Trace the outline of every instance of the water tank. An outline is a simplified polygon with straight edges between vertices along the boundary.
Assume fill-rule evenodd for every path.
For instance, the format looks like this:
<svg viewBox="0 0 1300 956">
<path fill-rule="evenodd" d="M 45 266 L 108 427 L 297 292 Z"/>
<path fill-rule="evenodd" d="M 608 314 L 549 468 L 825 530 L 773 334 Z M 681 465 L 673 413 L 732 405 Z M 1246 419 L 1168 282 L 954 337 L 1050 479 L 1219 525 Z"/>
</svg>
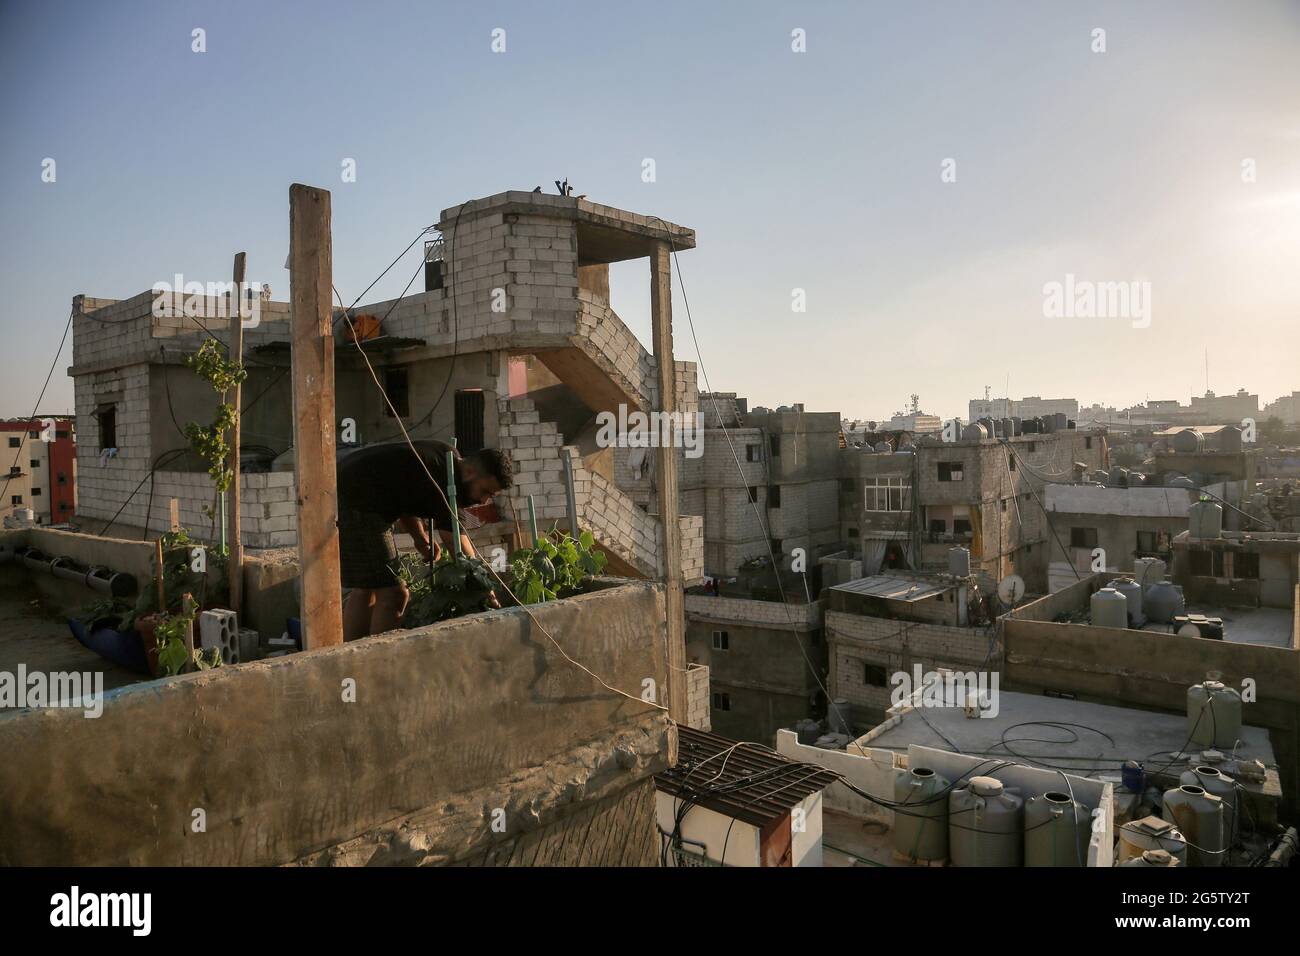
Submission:
<svg viewBox="0 0 1300 956">
<path fill-rule="evenodd" d="M 1184 429 L 1174 435 L 1170 444 L 1175 452 L 1184 453 L 1194 453 L 1202 451 L 1204 447 L 1204 439 L 1200 433 L 1192 429 Z"/>
<path fill-rule="evenodd" d="M 849 703 L 847 699 L 837 698 L 832 701 L 832 705 L 828 710 L 827 718 L 829 729 L 832 734 L 846 735 L 853 736 L 848 722 L 849 718 Z"/>
<path fill-rule="evenodd" d="M 1128 602 L 1124 595 L 1112 588 L 1107 587 L 1095 592 L 1090 599 L 1091 623 L 1099 627 L 1128 628 Z"/>
<path fill-rule="evenodd" d="M 1235 841 L 1238 817 L 1237 785 L 1233 779 L 1212 766 L 1201 765 L 1185 770 L 1180 777 L 1179 784 L 1198 786 L 1208 793 L 1218 797 L 1223 801 L 1224 813 L 1225 839 L 1230 847 Z"/>
<path fill-rule="evenodd" d="M 962 430 L 960 438 L 964 441 L 974 441 L 983 440 L 989 437 L 988 433 L 982 424 L 976 423 L 967 424 Z"/>
<path fill-rule="evenodd" d="M 1174 616 L 1181 615 L 1186 611 L 1182 592 L 1168 580 L 1154 582 L 1143 594 L 1143 609 L 1149 621 L 1162 624 L 1169 624 Z"/>
<path fill-rule="evenodd" d="M 1219 797 L 1209 794 L 1201 786 L 1185 785 L 1166 791 L 1163 798 L 1163 818 L 1176 825 L 1188 842 L 1187 865 L 1194 867 L 1209 867 L 1222 865 L 1226 856 L 1226 846 L 1224 836 L 1224 803 Z"/>
<path fill-rule="evenodd" d="M 1036 434 L 1040 431 L 1037 420 L 1030 418 L 1021 420 L 1021 434 Z"/>
<path fill-rule="evenodd" d="M 1216 680 L 1207 680 L 1201 684 L 1193 685 L 1187 690 L 1187 710 L 1188 732 L 1191 742 L 1203 748 L 1234 749 L 1240 735 L 1242 720 L 1242 699 L 1237 691 Z"/>
<path fill-rule="evenodd" d="M 1123 488 L 1128 487 L 1129 481 L 1129 470 L 1118 466 L 1111 469 L 1108 475 L 1107 485 L 1110 487 Z"/>
<path fill-rule="evenodd" d="M 1140 857 L 1143 852 L 1157 850 L 1168 853 L 1181 863 L 1186 864 L 1187 842 L 1183 834 L 1172 822 L 1156 816 L 1149 816 L 1138 820 L 1132 820 L 1119 827 L 1117 858 L 1121 864 L 1132 858 Z"/>
<path fill-rule="evenodd" d="M 1055 431 L 1055 419 L 1050 415 L 1035 418 L 1038 425 L 1038 429 L 1040 433 L 1051 433 Z"/>
<path fill-rule="evenodd" d="M 1024 866 L 1029 867 L 1076 867 L 1086 865 L 1087 849 L 1091 831 L 1091 818 L 1087 810 L 1064 792 L 1050 791 L 1040 796 L 1030 797 L 1024 804 Z"/>
<path fill-rule="evenodd" d="M 1141 586 L 1134 580 L 1126 578 L 1112 580 L 1108 586 L 1119 593 L 1125 598 L 1127 606 L 1127 625 L 1138 629 L 1147 622 L 1143 612 L 1143 595 Z"/>
<path fill-rule="evenodd" d="M 1197 487 L 1194 481 L 1189 477 L 1182 475 L 1176 475 L 1165 480 L 1168 487 L 1185 488 L 1193 488 Z"/>
<path fill-rule="evenodd" d="M 945 860 L 948 856 L 948 790 L 950 783 L 931 769 L 919 767 L 897 775 L 894 784 L 894 801 L 904 806 L 895 810 L 893 829 L 893 846 L 898 854 L 912 861 Z"/>
<path fill-rule="evenodd" d="M 950 574 L 957 577 L 966 577 L 970 575 L 970 551 L 963 547 L 955 547 L 948 550 L 948 569 Z"/>
<path fill-rule="evenodd" d="M 1153 557 L 1140 557 L 1135 560 L 1133 577 L 1142 587 L 1145 595 L 1152 585 L 1163 580 L 1168 571 L 1167 564 L 1161 559 Z"/>
<path fill-rule="evenodd" d="M 949 797 L 949 857 L 954 866 L 1017 867 L 1023 864 L 1023 830 L 1024 802 L 1016 793 L 1004 789 L 1002 782 L 993 777 L 977 776 L 971 778 L 965 787 L 951 791 Z"/>
<path fill-rule="evenodd" d="M 1054 413 L 1053 418 L 1054 427 L 1053 430 L 1060 431 L 1068 430 L 1071 426 L 1070 421 L 1065 413 Z"/>
<path fill-rule="evenodd" d="M 1014 416 L 1011 418 L 1012 423 L 1012 434 L 1015 436 L 1020 436 L 1023 432 L 1023 423 L 1020 417 Z"/>
<path fill-rule="evenodd" d="M 893 449 L 892 445 L 887 441 L 880 441 L 873 446 L 873 450 L 878 453 L 891 453 Z"/>
<path fill-rule="evenodd" d="M 1141 855 L 1132 858 L 1120 864 L 1121 866 L 1134 867 L 1157 867 L 1164 868 L 1177 867 L 1181 865 L 1178 859 L 1165 850 L 1156 849 L 1144 851 Z"/>
<path fill-rule="evenodd" d="M 999 421 L 999 431 L 1002 437 L 1007 438 L 1013 437 L 1015 433 L 1015 426 L 1013 420 L 1009 418 L 1004 418 Z"/>
<path fill-rule="evenodd" d="M 1221 537 L 1223 524 L 1223 510 L 1220 505 L 1203 497 L 1189 508 L 1189 537 L 1194 538 L 1216 538 Z"/>
<path fill-rule="evenodd" d="M 1233 453 L 1241 452 L 1243 447 L 1243 431 L 1237 426 L 1228 426 L 1221 429 L 1216 436 L 1218 450 L 1222 452 Z"/>
</svg>

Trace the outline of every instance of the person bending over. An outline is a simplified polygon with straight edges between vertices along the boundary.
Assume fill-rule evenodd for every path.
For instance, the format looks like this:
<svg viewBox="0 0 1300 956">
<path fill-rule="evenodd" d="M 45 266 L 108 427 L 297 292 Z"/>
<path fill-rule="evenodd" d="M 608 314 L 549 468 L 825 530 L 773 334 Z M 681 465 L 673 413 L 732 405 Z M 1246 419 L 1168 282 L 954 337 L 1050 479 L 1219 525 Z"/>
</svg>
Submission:
<svg viewBox="0 0 1300 956">
<path fill-rule="evenodd" d="M 445 443 L 429 440 L 412 442 L 415 450 L 405 442 L 374 445 L 357 451 L 340 460 L 337 470 L 338 522 L 342 587 L 351 589 L 343 609 L 344 639 L 349 641 L 396 628 L 409 600 L 409 591 L 400 577 L 392 527 L 396 521 L 413 539 L 418 550 L 427 561 L 437 560 L 441 542 L 450 545 L 453 525 L 448 505 L 446 453 L 454 450 Z M 486 503 L 513 483 L 510 463 L 499 450 L 485 448 L 468 456 L 454 458 L 457 508 Z M 474 558 L 475 553 L 467 535 L 460 535 L 463 553 Z M 430 540 L 425 524 L 431 518 L 440 540 Z"/>
</svg>

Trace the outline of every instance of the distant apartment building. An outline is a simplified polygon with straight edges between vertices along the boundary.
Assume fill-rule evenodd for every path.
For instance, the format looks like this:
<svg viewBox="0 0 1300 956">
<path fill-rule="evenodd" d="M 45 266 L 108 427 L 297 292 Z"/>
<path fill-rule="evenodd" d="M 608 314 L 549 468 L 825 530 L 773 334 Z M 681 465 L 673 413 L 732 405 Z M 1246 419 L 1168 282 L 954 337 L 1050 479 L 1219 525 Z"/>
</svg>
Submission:
<svg viewBox="0 0 1300 956">
<path fill-rule="evenodd" d="M 58 524 L 72 519 L 76 505 L 76 458 L 75 429 L 71 418 L 42 416 L 38 418 L 0 421 L 0 457 L 0 467 L 5 475 L 0 500 L 0 516 L 12 518 L 16 514 L 30 508 L 34 523 L 43 525 Z"/>
<path fill-rule="evenodd" d="M 917 412 L 916 413 L 896 414 L 886 423 L 882 427 L 892 430 L 905 431 L 920 434 L 940 432 L 943 426 L 942 420 L 936 415 Z"/>
<path fill-rule="evenodd" d="M 1282 396 L 1265 406 L 1260 416 L 1265 420 L 1272 417 L 1276 417 L 1287 424 L 1295 424 L 1300 423 L 1300 391 L 1294 391 L 1288 395 Z"/>
<path fill-rule="evenodd" d="M 1052 481 L 1068 481 L 1085 471 L 1098 470 L 1108 462 L 1104 432 L 1065 429 L 1048 433 L 947 442 L 931 437 L 917 442 L 910 452 L 877 452 L 867 447 L 845 449 L 841 454 L 841 513 L 843 538 L 862 559 L 865 575 L 892 569 L 945 569 L 950 549 L 960 546 L 970 550 L 972 568 L 996 581 L 1012 573 L 1020 575 L 1031 590 L 1044 591 L 1047 586 L 1049 528 L 1040 502 L 1043 486 Z"/>
<path fill-rule="evenodd" d="M 973 399 L 969 401 L 969 420 L 974 421 L 983 418 L 1031 418 L 1064 413 L 1070 420 L 1078 420 L 1079 405 L 1077 400 L 1072 398 L 1045 399 L 1038 396 L 1026 396 L 1018 400 L 1002 398 Z"/>
<path fill-rule="evenodd" d="M 1189 411 L 1196 420 L 1209 424 L 1220 424 L 1239 423 L 1245 418 L 1254 418 L 1259 416 L 1259 404 L 1258 395 L 1247 393 L 1245 389 L 1239 389 L 1235 395 L 1216 396 L 1213 391 L 1207 391 L 1204 396 L 1192 398 Z"/>
</svg>

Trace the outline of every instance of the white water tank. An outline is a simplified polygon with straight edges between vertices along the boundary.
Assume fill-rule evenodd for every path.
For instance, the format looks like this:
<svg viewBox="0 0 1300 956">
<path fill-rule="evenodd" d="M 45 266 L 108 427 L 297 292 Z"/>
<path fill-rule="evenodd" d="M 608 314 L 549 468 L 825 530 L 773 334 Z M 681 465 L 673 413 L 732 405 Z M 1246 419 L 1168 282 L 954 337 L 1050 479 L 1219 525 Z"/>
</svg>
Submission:
<svg viewBox="0 0 1300 956">
<path fill-rule="evenodd" d="M 970 551 L 963 547 L 955 547 L 948 550 L 948 569 L 950 574 L 956 577 L 966 577 L 970 575 Z"/>
<path fill-rule="evenodd" d="M 1181 591 L 1173 584 L 1165 579 L 1154 583 L 1145 591 L 1143 598 L 1143 609 L 1149 620 L 1155 623 L 1167 624 L 1176 616 L 1185 613 L 1185 603 Z"/>
<path fill-rule="evenodd" d="M 1134 560 L 1134 578 L 1142 587 L 1145 595 L 1152 585 L 1163 580 L 1167 574 L 1168 568 L 1166 562 L 1161 559 L 1153 557 L 1141 557 Z"/>
<path fill-rule="evenodd" d="M 1173 450 L 1180 453 L 1194 453 L 1204 450 L 1204 438 L 1200 433 L 1192 429 L 1184 429 L 1173 436 L 1171 443 Z"/>
<path fill-rule="evenodd" d="M 1126 599 L 1128 626 L 1139 628 L 1145 623 L 1142 598 L 1143 594 L 1141 586 L 1134 580 L 1126 578 L 1112 580 L 1108 586 L 1121 594 Z"/>
<path fill-rule="evenodd" d="M 1189 508 L 1189 537 L 1194 538 L 1218 538 L 1222 536 L 1223 520 L 1223 508 L 1218 504 L 1204 497 Z"/>
<path fill-rule="evenodd" d="M 1090 599 L 1091 622 L 1094 626 L 1120 628 L 1128 628 L 1128 603 L 1124 595 L 1112 588 L 1108 587 L 1095 592 Z"/>
<path fill-rule="evenodd" d="M 990 436 L 983 425 L 976 423 L 967 424 L 962 430 L 960 438 L 964 441 L 982 441 Z"/>
</svg>

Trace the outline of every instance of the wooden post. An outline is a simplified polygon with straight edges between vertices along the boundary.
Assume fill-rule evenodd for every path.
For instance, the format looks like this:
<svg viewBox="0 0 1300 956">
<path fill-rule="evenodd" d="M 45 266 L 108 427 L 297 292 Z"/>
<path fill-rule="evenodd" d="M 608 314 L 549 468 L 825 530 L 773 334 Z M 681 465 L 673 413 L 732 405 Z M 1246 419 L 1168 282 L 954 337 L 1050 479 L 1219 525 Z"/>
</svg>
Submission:
<svg viewBox="0 0 1300 956">
<path fill-rule="evenodd" d="M 242 565 L 240 459 L 242 386 L 236 383 L 233 396 L 234 418 L 228 439 L 234 476 L 229 491 L 228 513 L 230 533 L 228 558 L 229 600 L 231 610 L 235 612 L 238 620 L 242 618 Z M 243 316 L 245 300 L 244 291 L 246 267 L 246 254 L 242 251 L 235 254 L 233 269 L 234 292 L 231 297 L 232 306 L 230 332 L 229 359 L 242 365 L 243 353 Z"/>
<path fill-rule="evenodd" d="M 334 352 L 331 299 L 332 285 L 331 196 L 327 191 L 295 183 L 290 189 L 291 370 L 297 500 L 298 547 L 302 581 L 301 616 L 304 650 L 343 643 L 339 547 L 337 524 Z"/>
<path fill-rule="evenodd" d="M 157 565 L 157 578 L 156 583 L 157 591 L 158 609 L 160 614 L 166 614 L 165 599 L 165 577 L 164 562 L 165 558 L 162 538 L 160 536 L 155 543 L 155 558 Z"/>
<path fill-rule="evenodd" d="M 669 716 L 679 724 L 685 724 L 687 716 L 685 625 L 679 509 L 679 485 L 675 427 L 671 424 L 676 408 L 676 382 L 672 329 L 670 251 L 667 242 L 655 241 L 651 253 L 651 306 L 653 353 L 656 361 L 660 411 L 664 412 L 664 422 L 659 431 L 660 445 L 655 455 L 657 493 L 664 551 L 662 564 L 665 593 L 668 699 Z"/>
<path fill-rule="evenodd" d="M 448 503 L 452 526 L 451 532 L 453 557 L 459 559 L 462 553 L 461 548 L 460 536 L 461 532 L 457 507 L 456 488 L 456 477 L 454 452 L 448 451 L 446 455 L 447 489 Z"/>
<path fill-rule="evenodd" d="M 566 491 L 566 501 L 569 523 L 569 532 L 572 538 L 576 541 L 579 536 L 578 517 L 576 501 L 575 484 L 571 457 L 567 449 L 562 449 L 562 459 Z"/>
<path fill-rule="evenodd" d="M 194 670 L 193 656 L 195 643 L 194 638 L 194 622 L 191 618 L 187 623 L 184 641 L 186 650 L 186 660 L 184 665 L 181 669 L 182 673 Z M 189 619 L 194 612 L 194 603 L 192 595 L 188 592 L 183 595 L 182 606 L 182 615 Z"/>
<path fill-rule="evenodd" d="M 180 530 L 179 507 L 178 499 L 172 497 L 169 501 L 169 531 L 176 532 Z"/>
<path fill-rule="evenodd" d="M 533 496 L 529 495 L 527 499 L 529 519 L 529 524 L 531 535 L 531 540 L 528 547 L 536 547 L 539 539 L 535 505 Z"/>
</svg>

